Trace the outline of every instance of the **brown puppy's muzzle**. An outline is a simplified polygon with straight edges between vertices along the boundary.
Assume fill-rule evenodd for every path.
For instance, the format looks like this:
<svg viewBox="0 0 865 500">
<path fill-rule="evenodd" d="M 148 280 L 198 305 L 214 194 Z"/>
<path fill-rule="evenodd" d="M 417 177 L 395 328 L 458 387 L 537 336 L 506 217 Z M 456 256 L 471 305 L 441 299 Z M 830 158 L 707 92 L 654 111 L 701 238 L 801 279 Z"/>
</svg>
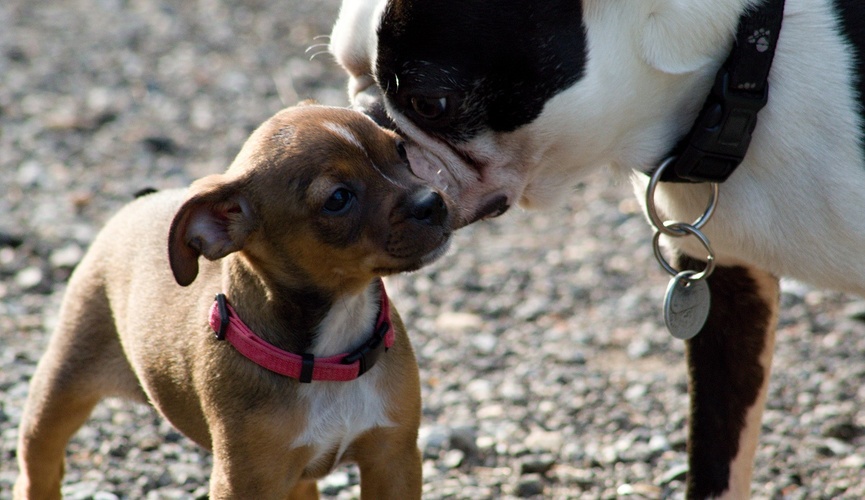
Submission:
<svg viewBox="0 0 865 500">
<path fill-rule="evenodd" d="M 441 193 L 429 187 L 421 187 L 406 195 L 401 207 L 394 212 L 386 250 L 391 257 L 413 261 L 409 266 L 416 268 L 435 258 L 446 250 L 452 230 L 451 211 Z"/>
</svg>

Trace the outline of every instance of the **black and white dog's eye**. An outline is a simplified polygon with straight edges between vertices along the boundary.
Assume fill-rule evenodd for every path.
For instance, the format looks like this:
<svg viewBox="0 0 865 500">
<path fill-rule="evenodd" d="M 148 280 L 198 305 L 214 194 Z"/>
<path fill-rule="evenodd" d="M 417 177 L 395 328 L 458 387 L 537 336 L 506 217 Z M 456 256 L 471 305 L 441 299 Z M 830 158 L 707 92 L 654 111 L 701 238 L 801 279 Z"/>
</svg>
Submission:
<svg viewBox="0 0 865 500">
<path fill-rule="evenodd" d="M 405 142 L 401 140 L 400 139 L 397 143 L 397 151 L 400 158 L 403 162 L 408 162 L 408 158 L 407 153 L 405 146 Z"/>
<path fill-rule="evenodd" d="M 427 97 L 421 96 L 419 97 L 412 97 L 410 101 L 413 109 L 419 116 L 427 120 L 435 120 L 443 116 L 447 110 L 447 106 L 448 102 L 447 97 Z"/>
<path fill-rule="evenodd" d="M 323 207 L 323 211 L 331 215 L 340 215 L 346 213 L 351 206 L 355 196 L 351 191 L 345 188 L 339 188 L 328 198 Z"/>
</svg>

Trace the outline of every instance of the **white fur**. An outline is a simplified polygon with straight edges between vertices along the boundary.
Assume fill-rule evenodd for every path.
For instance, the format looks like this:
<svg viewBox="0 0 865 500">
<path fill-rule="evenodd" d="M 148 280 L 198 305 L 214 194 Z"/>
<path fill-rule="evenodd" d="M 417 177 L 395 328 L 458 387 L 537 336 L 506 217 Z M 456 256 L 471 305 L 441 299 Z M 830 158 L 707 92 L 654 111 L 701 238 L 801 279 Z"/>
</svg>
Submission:
<svg viewBox="0 0 865 500">
<path fill-rule="evenodd" d="M 369 338 L 371 334 L 371 326 L 374 322 L 379 309 L 379 295 L 375 286 L 370 285 L 362 294 L 345 296 L 337 299 L 326 316 L 319 325 L 316 337 L 310 352 L 317 357 L 325 357 L 351 351 Z"/>
<path fill-rule="evenodd" d="M 364 146 L 354 133 L 348 128 L 342 125 L 331 122 L 325 122 L 323 126 L 348 143 L 362 150 L 365 150 Z"/>
<path fill-rule="evenodd" d="M 302 434 L 297 437 L 292 446 L 315 446 L 316 454 L 312 463 L 324 458 L 332 449 L 337 448 L 336 464 L 344 453 L 348 445 L 362 433 L 374 427 L 396 426 L 388 417 L 378 389 L 382 372 L 374 367 L 356 380 L 345 382 L 326 382 L 318 381 L 300 386 L 300 396 L 308 404 L 311 417 Z M 325 357 L 349 352 L 370 338 L 372 325 L 378 312 L 379 297 L 374 288 L 370 287 L 363 294 L 343 298 L 337 301 L 320 325 L 317 337 L 310 351 L 317 357 Z"/>
<path fill-rule="evenodd" d="M 649 65 L 663 72 L 673 74 L 682 74 L 698 70 L 715 62 L 720 51 L 726 52 L 730 45 L 730 41 L 741 13 L 747 5 L 757 3 L 753 0 L 730 0 L 721 2 L 652 0 L 635 2 L 627 8 L 641 20 L 641 30 L 638 40 L 640 54 Z M 593 0 L 584 2 L 588 9 L 599 7 L 603 0 Z M 699 29 L 694 29 L 694 23 L 699 23 Z"/>
<path fill-rule="evenodd" d="M 386 0 L 345 0 L 342 5 L 333 32 L 329 49 L 334 54 L 339 54 L 339 62 L 344 67 L 351 77 L 349 91 L 353 96 L 374 83 L 371 76 L 375 61 L 377 42 L 375 33 L 382 12 L 386 4 Z"/>
</svg>

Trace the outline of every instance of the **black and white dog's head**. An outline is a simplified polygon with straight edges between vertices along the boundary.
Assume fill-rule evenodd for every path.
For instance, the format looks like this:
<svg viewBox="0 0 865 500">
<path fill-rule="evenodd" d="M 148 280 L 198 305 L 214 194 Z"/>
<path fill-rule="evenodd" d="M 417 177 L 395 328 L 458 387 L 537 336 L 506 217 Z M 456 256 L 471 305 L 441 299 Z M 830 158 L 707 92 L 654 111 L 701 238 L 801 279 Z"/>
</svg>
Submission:
<svg viewBox="0 0 865 500">
<path fill-rule="evenodd" d="M 591 167 L 611 164 L 622 170 L 645 169 L 659 159 L 690 126 L 719 63 L 727 52 L 739 15 L 749 0 L 629 0 L 345 0 L 332 35 L 331 50 L 350 75 L 349 92 L 354 104 L 380 120 L 386 120 L 410 140 L 409 155 L 414 172 L 444 187 L 458 201 L 464 224 L 502 213 L 513 203 L 539 207 L 554 203 Z"/>
</svg>

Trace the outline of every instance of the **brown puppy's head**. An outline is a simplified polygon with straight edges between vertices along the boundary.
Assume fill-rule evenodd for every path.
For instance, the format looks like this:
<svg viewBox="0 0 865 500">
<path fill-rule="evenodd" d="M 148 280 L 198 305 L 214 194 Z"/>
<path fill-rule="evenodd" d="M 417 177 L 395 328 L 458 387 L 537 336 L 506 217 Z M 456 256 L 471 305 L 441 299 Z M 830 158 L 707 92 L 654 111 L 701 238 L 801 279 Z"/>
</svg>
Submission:
<svg viewBox="0 0 865 500">
<path fill-rule="evenodd" d="M 401 138 L 380 128 L 362 114 L 345 109 L 308 105 L 281 110 L 253 133 L 225 174 L 210 175 L 193 183 L 188 196 L 172 222 L 169 237 L 169 261 L 176 280 L 183 287 L 193 282 L 198 273 L 198 257 L 216 260 L 236 251 L 264 280 L 288 283 L 308 282 L 335 292 L 362 288 L 374 277 L 418 269 L 444 253 L 450 238 L 453 213 L 444 197 L 410 172 Z"/>
</svg>

